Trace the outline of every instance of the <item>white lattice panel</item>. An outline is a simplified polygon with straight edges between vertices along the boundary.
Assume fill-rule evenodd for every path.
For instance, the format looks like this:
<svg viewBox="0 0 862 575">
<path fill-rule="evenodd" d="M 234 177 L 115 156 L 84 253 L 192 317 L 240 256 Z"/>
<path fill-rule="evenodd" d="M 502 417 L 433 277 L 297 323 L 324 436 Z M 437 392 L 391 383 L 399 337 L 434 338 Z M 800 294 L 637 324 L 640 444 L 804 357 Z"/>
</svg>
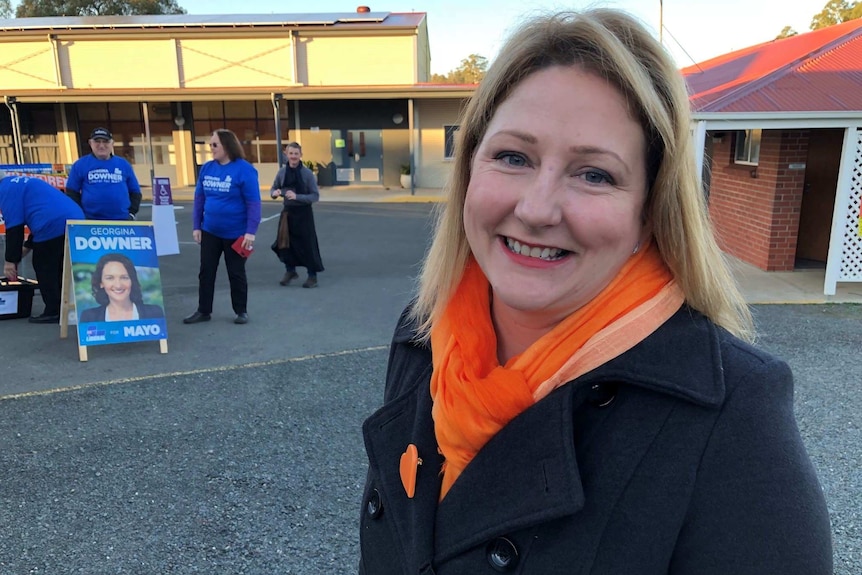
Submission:
<svg viewBox="0 0 862 575">
<path fill-rule="evenodd" d="M 843 231 L 843 247 L 841 255 L 838 281 L 862 282 L 862 239 L 860 227 L 860 210 L 862 210 L 862 130 L 856 130 L 856 147 L 852 167 L 850 193 L 844 212 Z"/>
</svg>

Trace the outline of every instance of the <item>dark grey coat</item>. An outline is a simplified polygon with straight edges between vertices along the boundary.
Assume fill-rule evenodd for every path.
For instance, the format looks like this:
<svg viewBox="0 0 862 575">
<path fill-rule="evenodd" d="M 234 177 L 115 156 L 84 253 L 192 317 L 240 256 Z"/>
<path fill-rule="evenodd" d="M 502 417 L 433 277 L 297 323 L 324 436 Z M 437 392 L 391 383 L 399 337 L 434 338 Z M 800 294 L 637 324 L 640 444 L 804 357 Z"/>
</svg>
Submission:
<svg viewBox="0 0 862 575">
<path fill-rule="evenodd" d="M 383 405 L 362 427 L 370 464 L 361 517 L 361 572 L 369 575 L 498 573 L 628 575 L 824 575 L 832 572 L 831 531 L 823 494 L 798 432 L 793 413 L 792 374 L 785 363 L 738 340 L 685 306 L 648 338 L 616 359 L 560 388 L 511 421 L 476 455 L 438 506 L 441 460 L 434 435 L 430 391 L 431 356 L 428 348 L 411 343 L 412 330 L 402 320 L 393 340 Z M 419 467 L 415 497 L 408 500 L 399 475 L 399 457 L 409 443 L 415 444 L 424 463 Z"/>
</svg>

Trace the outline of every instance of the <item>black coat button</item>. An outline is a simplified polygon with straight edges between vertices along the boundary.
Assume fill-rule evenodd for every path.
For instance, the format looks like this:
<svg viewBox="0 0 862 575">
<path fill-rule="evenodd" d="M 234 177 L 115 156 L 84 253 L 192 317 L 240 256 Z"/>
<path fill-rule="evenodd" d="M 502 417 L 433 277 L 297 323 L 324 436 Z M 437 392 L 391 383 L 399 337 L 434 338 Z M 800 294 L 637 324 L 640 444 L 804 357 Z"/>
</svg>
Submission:
<svg viewBox="0 0 862 575">
<path fill-rule="evenodd" d="M 593 405 L 599 407 L 607 407 L 613 402 L 616 397 L 618 385 L 614 384 L 595 384 L 591 386 L 588 401 Z"/>
<path fill-rule="evenodd" d="M 486 549 L 487 560 L 494 570 L 498 572 L 509 572 L 514 570 L 518 562 L 518 551 L 514 544 L 508 539 L 500 536 L 487 544 Z"/>
<path fill-rule="evenodd" d="M 369 516 L 373 519 L 377 519 L 383 513 L 383 507 L 380 495 L 377 489 L 374 489 L 371 493 L 368 498 L 366 509 Z"/>
</svg>

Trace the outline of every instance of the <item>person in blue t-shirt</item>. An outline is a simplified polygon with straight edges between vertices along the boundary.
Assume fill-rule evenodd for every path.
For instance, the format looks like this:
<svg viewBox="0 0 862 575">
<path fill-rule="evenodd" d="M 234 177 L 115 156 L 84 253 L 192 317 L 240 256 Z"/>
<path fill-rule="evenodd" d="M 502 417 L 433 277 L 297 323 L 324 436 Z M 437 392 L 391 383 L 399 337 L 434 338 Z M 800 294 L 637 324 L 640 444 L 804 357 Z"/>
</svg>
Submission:
<svg viewBox="0 0 862 575">
<path fill-rule="evenodd" d="M 73 164 L 66 183 L 66 193 L 81 206 L 87 219 L 96 220 L 134 220 L 140 206 L 142 196 L 140 186 L 131 165 L 124 159 L 113 154 L 113 137 L 109 130 L 99 127 L 91 132 L 89 143 L 92 153 L 82 157 Z"/>
<path fill-rule="evenodd" d="M 182 321 L 188 324 L 210 321 L 214 296 L 215 283 L 219 262 L 223 253 L 230 285 L 232 306 L 236 316 L 233 323 L 242 324 L 248 323 L 247 304 L 247 283 L 245 267 L 245 258 L 234 249 L 233 244 L 239 240 L 242 249 L 253 250 L 255 237 L 261 218 L 261 202 L 258 172 L 244 157 L 244 152 L 236 135 L 231 130 L 221 129 L 212 133 L 210 144 L 213 159 L 202 166 L 198 178 L 194 196 L 193 221 L 193 238 L 201 247 L 201 259 L 199 277 L 199 300 L 198 309 Z"/>
<path fill-rule="evenodd" d="M 28 249 L 32 249 L 32 262 L 45 308 L 41 315 L 28 318 L 31 323 L 58 323 L 60 317 L 66 221 L 83 219 L 84 215 L 81 208 L 59 190 L 40 179 L 23 176 L 8 176 L 0 169 L 0 209 L 6 224 L 6 240 L 4 274 L 9 280 L 18 280 L 18 265 Z M 25 226 L 30 228 L 30 237 L 25 244 Z"/>
</svg>

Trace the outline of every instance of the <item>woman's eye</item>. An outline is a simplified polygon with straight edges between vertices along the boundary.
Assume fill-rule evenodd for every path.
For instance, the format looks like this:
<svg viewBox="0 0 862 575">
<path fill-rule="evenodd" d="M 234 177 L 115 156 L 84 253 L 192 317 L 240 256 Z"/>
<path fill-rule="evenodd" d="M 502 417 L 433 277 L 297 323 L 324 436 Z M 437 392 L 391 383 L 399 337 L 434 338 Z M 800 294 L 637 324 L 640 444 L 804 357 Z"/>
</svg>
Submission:
<svg viewBox="0 0 862 575">
<path fill-rule="evenodd" d="M 606 172 L 598 170 L 591 170 L 581 174 L 585 181 L 591 184 L 613 183 L 612 179 Z"/>
<path fill-rule="evenodd" d="M 511 152 L 503 152 L 496 155 L 495 159 L 499 160 L 509 166 L 516 167 L 522 167 L 527 165 L 527 159 L 522 155 L 517 153 Z"/>
</svg>

